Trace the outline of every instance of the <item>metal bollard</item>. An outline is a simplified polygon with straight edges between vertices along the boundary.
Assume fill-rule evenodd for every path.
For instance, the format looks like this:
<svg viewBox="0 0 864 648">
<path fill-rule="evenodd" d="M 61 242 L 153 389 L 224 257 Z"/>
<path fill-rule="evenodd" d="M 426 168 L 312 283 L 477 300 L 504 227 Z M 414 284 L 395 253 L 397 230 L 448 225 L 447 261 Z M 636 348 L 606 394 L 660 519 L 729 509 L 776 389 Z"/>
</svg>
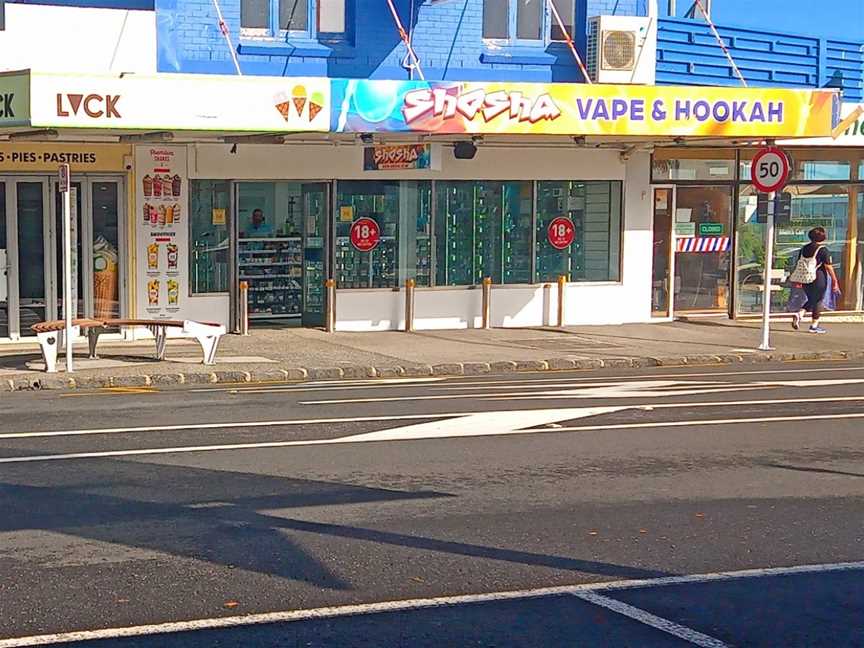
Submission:
<svg viewBox="0 0 864 648">
<path fill-rule="evenodd" d="M 407 279 L 405 283 L 405 332 L 413 332 L 414 328 L 414 305 L 415 287 L 416 283 L 414 279 Z"/>
<path fill-rule="evenodd" d="M 482 279 L 482 329 L 489 329 L 491 326 L 491 290 L 492 280 L 488 276 Z"/>
<path fill-rule="evenodd" d="M 249 336 L 249 294 L 248 296 L 249 285 L 247 281 L 241 281 L 239 285 L 239 304 L 240 326 L 240 334 L 244 336 Z"/>
<path fill-rule="evenodd" d="M 333 279 L 327 279 L 324 283 L 326 291 L 325 329 L 329 333 L 334 333 L 336 325 L 336 281 Z"/>
<path fill-rule="evenodd" d="M 560 275 L 557 280 L 558 288 L 557 318 L 557 327 L 564 327 L 564 311 L 565 289 L 567 278 L 565 275 Z"/>
</svg>

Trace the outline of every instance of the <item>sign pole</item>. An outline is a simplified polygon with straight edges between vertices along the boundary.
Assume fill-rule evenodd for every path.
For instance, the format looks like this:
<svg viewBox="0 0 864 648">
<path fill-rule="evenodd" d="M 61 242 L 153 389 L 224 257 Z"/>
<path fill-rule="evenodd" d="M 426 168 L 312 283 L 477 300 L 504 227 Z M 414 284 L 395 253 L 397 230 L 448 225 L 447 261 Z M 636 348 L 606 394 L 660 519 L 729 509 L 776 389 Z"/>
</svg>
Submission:
<svg viewBox="0 0 864 648">
<path fill-rule="evenodd" d="M 69 165 L 62 165 L 59 171 L 60 182 L 59 186 L 63 199 L 63 270 L 64 274 L 63 281 L 63 311 L 65 322 L 66 368 L 67 373 L 73 373 L 73 346 L 72 333 L 73 327 L 72 284 L 71 197 L 71 182 Z"/>
<path fill-rule="evenodd" d="M 763 290 L 763 306 L 762 339 L 759 349 L 763 351 L 773 350 L 770 344 L 770 319 L 771 297 L 775 216 L 775 204 L 776 192 L 771 190 L 768 194 L 768 199 L 765 234 L 765 266 Z"/>
<path fill-rule="evenodd" d="M 762 339 L 758 350 L 767 351 L 772 350 L 770 344 L 770 322 L 772 278 L 774 243 L 775 209 L 776 192 L 784 186 L 789 176 L 789 162 L 788 157 L 783 151 L 772 146 L 770 141 L 768 146 L 759 150 L 754 157 L 751 164 L 751 181 L 757 190 L 767 194 L 767 208 L 765 234 L 765 249 L 763 295 L 763 306 Z"/>
</svg>

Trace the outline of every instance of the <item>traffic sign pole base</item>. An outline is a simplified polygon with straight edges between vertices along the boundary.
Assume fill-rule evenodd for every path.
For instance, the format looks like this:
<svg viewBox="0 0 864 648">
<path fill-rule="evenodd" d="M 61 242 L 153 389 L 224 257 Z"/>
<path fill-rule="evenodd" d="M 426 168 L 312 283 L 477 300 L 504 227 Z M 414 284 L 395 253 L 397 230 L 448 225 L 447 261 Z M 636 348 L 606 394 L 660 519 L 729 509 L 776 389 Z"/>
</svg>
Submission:
<svg viewBox="0 0 864 648">
<path fill-rule="evenodd" d="M 761 351 L 771 351 L 775 350 L 775 348 L 768 345 L 761 345 L 757 348 Z"/>
</svg>

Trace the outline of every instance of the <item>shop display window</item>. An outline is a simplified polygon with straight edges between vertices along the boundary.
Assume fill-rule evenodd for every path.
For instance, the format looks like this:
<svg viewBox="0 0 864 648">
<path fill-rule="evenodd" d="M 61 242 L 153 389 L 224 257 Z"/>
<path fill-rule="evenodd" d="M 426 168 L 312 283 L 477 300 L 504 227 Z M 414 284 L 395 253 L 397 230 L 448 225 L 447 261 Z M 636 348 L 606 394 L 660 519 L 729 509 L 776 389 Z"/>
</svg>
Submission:
<svg viewBox="0 0 864 648">
<path fill-rule="evenodd" d="M 735 159 L 709 158 L 667 158 L 661 153 L 656 153 L 652 161 L 651 168 L 651 179 L 655 182 L 682 180 L 717 182 L 724 180 L 735 180 Z"/>
<path fill-rule="evenodd" d="M 544 282 L 554 281 L 563 274 L 571 282 L 600 281 L 620 281 L 621 201 L 621 181 L 540 181 L 537 186 L 536 257 L 537 281 Z M 548 230 L 552 221 L 560 217 L 568 218 L 574 224 L 573 242 L 563 250 L 556 249 L 549 241 Z"/>
<path fill-rule="evenodd" d="M 338 181 L 335 218 L 335 253 L 334 278 L 340 288 L 395 288 L 409 278 L 414 278 L 418 286 L 429 286 L 431 277 L 431 183 L 406 181 Z M 377 245 L 370 251 L 357 250 L 351 239 L 352 224 L 360 218 L 371 218 L 378 226 L 379 238 Z"/>
<path fill-rule="evenodd" d="M 532 198 L 532 182 L 470 181 L 437 182 L 436 195 L 436 285 L 477 285 L 487 276 L 496 284 L 531 284 Z"/>
<path fill-rule="evenodd" d="M 814 227 L 821 226 L 826 229 L 828 237 L 826 241 L 843 293 L 837 308 L 847 310 L 856 308 L 858 288 L 853 285 L 854 273 L 850 274 L 849 262 L 851 246 L 858 243 L 849 241 L 849 187 L 841 184 L 787 185 L 783 191 L 791 202 L 789 219 L 780 219 L 775 225 L 775 249 L 772 269 L 776 285 L 771 296 L 771 311 L 785 313 L 790 294 L 787 278 L 795 266 L 799 249 L 809 241 L 807 234 Z M 737 276 L 738 288 L 737 309 L 742 314 L 761 312 L 765 256 L 764 243 L 765 227 L 758 215 L 758 194 L 751 185 L 742 185 L 739 193 L 738 212 Z"/>
<path fill-rule="evenodd" d="M 190 184 L 190 238 L 191 242 L 190 277 L 192 294 L 224 293 L 228 291 L 229 272 L 228 217 L 230 197 L 229 183 L 225 181 L 201 180 L 193 180 Z"/>
</svg>

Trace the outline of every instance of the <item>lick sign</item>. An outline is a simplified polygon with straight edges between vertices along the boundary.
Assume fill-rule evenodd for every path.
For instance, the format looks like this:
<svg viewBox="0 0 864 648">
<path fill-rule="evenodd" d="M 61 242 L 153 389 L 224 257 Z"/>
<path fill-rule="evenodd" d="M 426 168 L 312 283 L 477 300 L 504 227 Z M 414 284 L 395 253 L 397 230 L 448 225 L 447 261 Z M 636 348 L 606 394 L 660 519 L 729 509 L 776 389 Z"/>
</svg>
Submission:
<svg viewBox="0 0 864 648">
<path fill-rule="evenodd" d="M 363 217 L 356 220 L 351 224 L 350 237 L 352 245 L 359 251 L 364 252 L 372 251 L 380 243 L 380 229 L 377 223 L 371 218 Z"/>
<path fill-rule="evenodd" d="M 566 217 L 556 217 L 549 225 L 547 231 L 547 237 L 549 242 L 555 249 L 564 250 L 573 243 L 575 231 L 572 221 Z"/>
</svg>

